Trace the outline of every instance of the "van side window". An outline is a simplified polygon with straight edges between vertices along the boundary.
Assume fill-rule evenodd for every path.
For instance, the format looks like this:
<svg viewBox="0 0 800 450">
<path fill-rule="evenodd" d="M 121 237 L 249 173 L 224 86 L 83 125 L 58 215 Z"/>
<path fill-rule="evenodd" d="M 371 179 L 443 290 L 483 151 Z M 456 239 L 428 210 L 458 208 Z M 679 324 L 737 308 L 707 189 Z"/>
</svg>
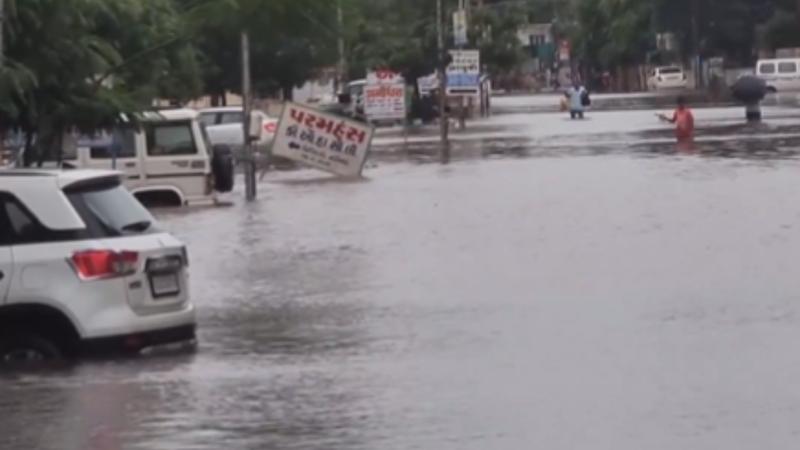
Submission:
<svg viewBox="0 0 800 450">
<path fill-rule="evenodd" d="M 792 74 L 797 72 L 797 64 L 794 62 L 781 62 L 778 66 L 778 72 L 782 74 Z"/>
<path fill-rule="evenodd" d="M 765 63 L 760 66 L 759 71 L 760 74 L 775 74 L 776 72 L 776 68 L 774 63 Z"/>
<path fill-rule="evenodd" d="M 197 148 L 195 144 L 191 121 L 184 122 L 156 123 L 146 125 L 147 151 L 149 156 L 161 156 L 192 155 L 197 154 Z"/>
</svg>

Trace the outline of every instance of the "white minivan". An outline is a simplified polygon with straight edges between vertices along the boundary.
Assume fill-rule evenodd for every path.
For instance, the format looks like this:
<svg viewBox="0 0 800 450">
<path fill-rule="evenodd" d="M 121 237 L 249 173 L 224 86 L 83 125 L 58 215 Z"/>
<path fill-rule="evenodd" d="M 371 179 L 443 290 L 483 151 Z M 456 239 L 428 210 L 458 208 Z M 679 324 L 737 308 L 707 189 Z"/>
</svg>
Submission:
<svg viewBox="0 0 800 450">
<path fill-rule="evenodd" d="M 201 205 L 213 204 L 217 199 L 217 192 L 229 192 L 233 187 L 234 171 L 231 149 L 224 146 L 212 146 L 196 111 L 189 109 L 176 109 L 144 113 L 136 126 L 118 128 L 111 132 L 105 140 L 78 146 L 75 159 L 64 162 L 64 168 L 113 169 L 123 172 L 125 185 L 138 199 L 148 204 Z"/>
<path fill-rule="evenodd" d="M 770 92 L 791 91 L 795 91 L 800 90 L 800 58 L 787 58 L 783 59 L 766 59 L 757 61 L 756 72 L 757 77 L 765 81 Z"/>
</svg>

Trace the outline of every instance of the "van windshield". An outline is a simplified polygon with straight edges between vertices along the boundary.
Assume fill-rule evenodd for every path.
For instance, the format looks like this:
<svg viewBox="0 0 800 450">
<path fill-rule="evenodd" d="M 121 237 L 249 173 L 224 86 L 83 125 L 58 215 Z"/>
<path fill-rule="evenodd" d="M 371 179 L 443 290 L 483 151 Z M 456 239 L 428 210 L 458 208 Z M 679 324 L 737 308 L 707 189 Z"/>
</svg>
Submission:
<svg viewBox="0 0 800 450">
<path fill-rule="evenodd" d="M 679 68 L 675 67 L 664 67 L 666 68 L 662 68 L 658 71 L 662 74 L 678 74 L 682 72 L 683 71 Z"/>
<path fill-rule="evenodd" d="M 68 188 L 65 192 L 69 200 L 86 225 L 93 238 L 114 237 L 135 234 L 145 234 L 157 232 L 154 218 L 118 181 L 114 180 Z"/>
</svg>

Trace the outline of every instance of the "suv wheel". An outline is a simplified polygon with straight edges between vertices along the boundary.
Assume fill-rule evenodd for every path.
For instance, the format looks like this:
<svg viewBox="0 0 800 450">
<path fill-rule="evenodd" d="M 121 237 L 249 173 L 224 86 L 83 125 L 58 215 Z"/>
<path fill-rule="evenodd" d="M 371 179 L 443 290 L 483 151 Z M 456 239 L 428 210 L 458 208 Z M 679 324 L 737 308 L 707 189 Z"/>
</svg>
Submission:
<svg viewBox="0 0 800 450">
<path fill-rule="evenodd" d="M 31 334 L 16 334 L 0 338 L 0 364 L 22 364 L 49 361 L 61 359 L 63 355 L 60 349 L 50 341 L 39 336 Z"/>
</svg>

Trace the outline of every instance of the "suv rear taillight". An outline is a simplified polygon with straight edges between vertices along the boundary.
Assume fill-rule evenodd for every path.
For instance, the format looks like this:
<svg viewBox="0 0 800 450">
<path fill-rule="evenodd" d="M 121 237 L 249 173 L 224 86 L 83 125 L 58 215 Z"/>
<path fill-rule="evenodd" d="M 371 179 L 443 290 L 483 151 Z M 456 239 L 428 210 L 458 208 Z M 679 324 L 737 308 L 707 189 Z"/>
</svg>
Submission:
<svg viewBox="0 0 800 450">
<path fill-rule="evenodd" d="M 137 271 L 139 260 L 139 255 L 137 252 L 125 251 L 118 252 L 109 250 L 90 250 L 74 253 L 70 261 L 80 279 L 85 281 L 121 277 L 133 274 Z"/>
</svg>

